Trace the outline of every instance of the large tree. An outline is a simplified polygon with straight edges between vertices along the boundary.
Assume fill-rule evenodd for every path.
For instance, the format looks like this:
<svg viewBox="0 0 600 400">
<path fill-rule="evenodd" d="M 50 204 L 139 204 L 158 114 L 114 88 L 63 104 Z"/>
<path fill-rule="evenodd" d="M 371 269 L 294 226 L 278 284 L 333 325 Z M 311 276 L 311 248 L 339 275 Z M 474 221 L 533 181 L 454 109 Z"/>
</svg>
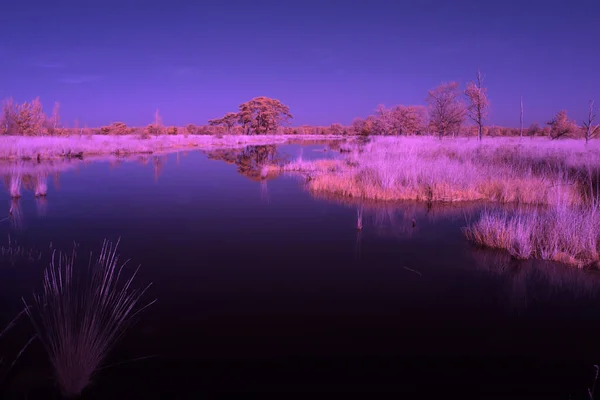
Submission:
<svg viewBox="0 0 600 400">
<path fill-rule="evenodd" d="M 439 135 L 440 139 L 444 136 L 452 133 L 455 134 L 459 132 L 465 117 L 465 109 L 464 105 L 460 100 L 460 95 L 459 84 L 456 82 L 451 82 L 447 83 L 443 83 L 434 89 L 428 92 L 428 96 L 426 100 L 429 106 L 430 114 L 430 128 Z"/>
<path fill-rule="evenodd" d="M 483 77 L 480 71 L 477 71 L 476 81 L 470 81 L 467 85 L 465 92 L 468 101 L 467 110 L 467 115 L 476 125 L 478 129 L 478 136 L 479 140 L 482 140 L 484 123 L 488 113 L 489 103 L 487 97 L 487 88 L 483 87 Z"/>
<path fill-rule="evenodd" d="M 252 132 L 255 134 L 265 134 L 276 131 L 277 127 L 293 118 L 290 112 L 289 107 L 283 104 L 278 100 L 265 97 L 256 97 L 249 101 L 240 105 L 238 114 L 239 122 L 244 128 L 246 135 Z"/>
</svg>

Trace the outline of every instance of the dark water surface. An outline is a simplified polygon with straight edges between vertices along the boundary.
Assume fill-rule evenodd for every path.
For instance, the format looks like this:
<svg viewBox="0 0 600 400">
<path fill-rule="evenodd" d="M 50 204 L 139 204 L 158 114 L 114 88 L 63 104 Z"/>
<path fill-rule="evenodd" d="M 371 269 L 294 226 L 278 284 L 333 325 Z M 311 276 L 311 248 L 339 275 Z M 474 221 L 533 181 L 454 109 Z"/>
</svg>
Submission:
<svg viewBox="0 0 600 400">
<path fill-rule="evenodd" d="M 463 237 L 460 229 L 485 206 L 443 207 L 412 203 L 389 205 L 361 204 L 316 198 L 305 190 L 299 177 L 283 176 L 261 181 L 253 163 L 299 155 L 301 146 L 291 145 L 248 153 L 240 162 L 235 153 L 208 155 L 198 151 L 136 161 L 80 163 L 49 176 L 48 198 L 39 201 L 25 187 L 22 198 L 13 204 L 19 218 L 0 222 L 0 245 L 22 246 L 42 258 L 32 262 L 29 256 L 3 257 L 0 272 L 0 327 L 20 311 L 20 298 L 38 290 L 51 247 L 70 251 L 76 240 L 80 258 L 86 261 L 90 250 L 98 252 L 103 239 L 120 240 L 121 257 L 141 266 L 138 283 L 154 282 L 145 300 L 158 299 L 118 344 L 107 363 L 115 365 L 99 372 L 84 398 L 189 398 L 212 392 L 395 391 L 429 397 L 432 393 L 506 397 L 585 398 L 593 377 L 593 365 L 600 360 L 598 278 L 595 273 L 538 262 L 516 262 L 500 253 L 473 248 Z M 34 342 L 1 385 L 8 398 L 53 398 L 55 391 L 42 347 Z M 333 152 L 318 152 L 323 146 L 304 146 L 302 158 L 331 157 Z M 29 330 L 25 319 L 3 345 L 15 345 Z M 357 208 L 363 211 L 364 230 L 357 232 Z M 6 215 L 11 201 L 7 191 L 0 194 L 0 206 L 6 204 Z"/>
</svg>

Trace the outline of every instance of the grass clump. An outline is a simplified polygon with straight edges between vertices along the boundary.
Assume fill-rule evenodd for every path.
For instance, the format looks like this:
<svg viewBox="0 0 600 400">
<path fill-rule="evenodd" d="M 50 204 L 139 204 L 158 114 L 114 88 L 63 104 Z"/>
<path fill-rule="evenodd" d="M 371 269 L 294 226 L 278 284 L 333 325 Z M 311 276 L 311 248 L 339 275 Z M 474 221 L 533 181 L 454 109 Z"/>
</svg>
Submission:
<svg viewBox="0 0 600 400">
<path fill-rule="evenodd" d="M 33 305 L 27 307 L 27 313 L 34 326 L 51 362 L 57 382 L 64 396 L 69 397 L 78 396 L 90 382 L 95 372 L 100 368 L 108 353 L 141 310 L 136 310 L 141 298 L 148 286 L 138 289 L 133 289 L 133 282 L 138 270 L 126 277 L 125 264 L 118 263 L 117 246 L 105 241 L 99 256 L 95 261 L 91 260 L 87 268 L 75 266 L 76 255 L 74 250 L 71 255 L 62 254 L 54 255 L 49 266 L 44 272 L 43 289 L 42 294 L 34 296 Z"/>
<path fill-rule="evenodd" d="M 509 252 L 513 257 L 521 259 L 536 258 L 561 262 L 579 267 L 598 267 L 600 262 L 600 210 L 594 207 L 563 207 L 550 207 L 544 210 L 521 211 L 511 214 L 506 212 L 490 211 L 483 212 L 479 220 L 464 229 L 466 237 L 476 244 L 487 247 L 503 249 Z"/>
</svg>

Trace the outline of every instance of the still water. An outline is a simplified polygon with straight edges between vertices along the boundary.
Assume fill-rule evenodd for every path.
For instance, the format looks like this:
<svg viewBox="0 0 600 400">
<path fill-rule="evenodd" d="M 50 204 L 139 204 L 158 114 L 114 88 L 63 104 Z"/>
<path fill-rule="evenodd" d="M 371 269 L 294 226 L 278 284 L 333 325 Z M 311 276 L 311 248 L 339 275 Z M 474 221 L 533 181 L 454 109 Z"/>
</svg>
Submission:
<svg viewBox="0 0 600 400">
<path fill-rule="evenodd" d="M 46 198 L 33 198 L 33 184 L 23 177 L 22 199 L 12 202 L 7 190 L 0 194 L 0 221 L 12 205 L 14 218 L 0 222 L 0 326 L 6 325 L 22 308 L 21 299 L 40 289 L 43 268 L 47 265 L 52 249 L 72 250 L 75 241 L 80 259 L 85 265 L 90 251 L 98 252 L 104 239 L 120 240 L 120 255 L 141 266 L 138 283 L 153 283 L 144 300 L 159 300 L 141 314 L 138 322 L 123 337 L 83 398 L 182 398 L 214 392 L 393 391 L 425 395 L 433 393 L 535 397 L 543 393 L 548 398 L 585 398 L 593 380 L 593 365 L 600 360 L 598 278 L 597 274 L 542 262 L 517 262 L 497 252 L 473 248 L 464 238 L 460 229 L 488 205 L 430 206 L 421 203 L 377 204 L 316 197 L 304 189 L 302 178 L 291 175 L 261 177 L 260 164 L 266 160 L 280 162 L 300 155 L 305 159 L 337 156 L 324 145 L 288 145 L 206 153 L 194 151 L 121 160 L 74 161 L 46 167 L 48 190 Z M 41 345 L 34 342 L 1 385 L 6 398 L 53 398 L 58 395 Z M 0 340 L 0 349 L 13 354 L 23 336 L 31 333 L 26 319 L 7 337 Z M 356 229 L 359 214 L 363 222 L 362 232 Z"/>
</svg>

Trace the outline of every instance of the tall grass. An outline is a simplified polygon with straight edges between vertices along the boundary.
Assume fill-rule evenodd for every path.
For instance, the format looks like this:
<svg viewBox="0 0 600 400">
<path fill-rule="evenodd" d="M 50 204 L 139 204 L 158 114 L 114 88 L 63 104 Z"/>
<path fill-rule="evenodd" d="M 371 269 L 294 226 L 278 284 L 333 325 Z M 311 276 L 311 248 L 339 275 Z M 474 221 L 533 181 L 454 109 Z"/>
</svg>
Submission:
<svg viewBox="0 0 600 400">
<path fill-rule="evenodd" d="M 600 166 L 600 147 L 597 142 L 587 148 L 583 142 L 574 141 L 554 142 L 542 139 L 519 142 L 511 139 L 489 139 L 482 144 L 470 139 L 459 139 L 440 141 L 430 138 L 401 138 L 377 138 L 365 145 L 349 146 L 350 152 L 336 160 L 300 161 L 283 166 L 284 170 L 305 172 L 310 178 L 309 189 L 314 192 L 325 192 L 356 198 L 388 201 L 403 200 L 417 200 L 433 202 L 453 202 L 486 200 L 504 203 L 513 202 L 532 204 L 553 204 L 560 195 L 572 204 L 581 203 L 582 182 L 587 179 L 586 170 L 589 166 Z"/>
<path fill-rule="evenodd" d="M 506 212 L 490 211 L 485 211 L 478 221 L 464 229 L 467 238 L 478 245 L 507 250 L 513 257 L 521 259 L 536 258 L 556 261 L 580 267 L 593 266 L 599 266 L 600 258 L 600 209 L 593 207 L 562 207 L 556 206 L 546 209 L 526 212 L 522 211 L 510 214 Z"/>
<path fill-rule="evenodd" d="M 32 306 L 27 307 L 27 313 L 37 332 L 46 350 L 54 370 L 55 376 L 63 395 L 69 397 L 78 396 L 90 382 L 94 374 L 102 364 L 108 353 L 141 310 L 135 311 L 148 286 L 138 289 L 133 289 L 133 281 L 137 273 L 137 269 L 126 278 L 125 264 L 119 265 L 117 252 L 118 242 L 115 246 L 105 240 L 98 258 L 93 263 L 90 256 L 89 268 L 75 267 L 75 250 L 70 256 L 65 254 L 53 255 L 51 262 L 44 275 L 42 295 L 35 295 Z"/>
</svg>

